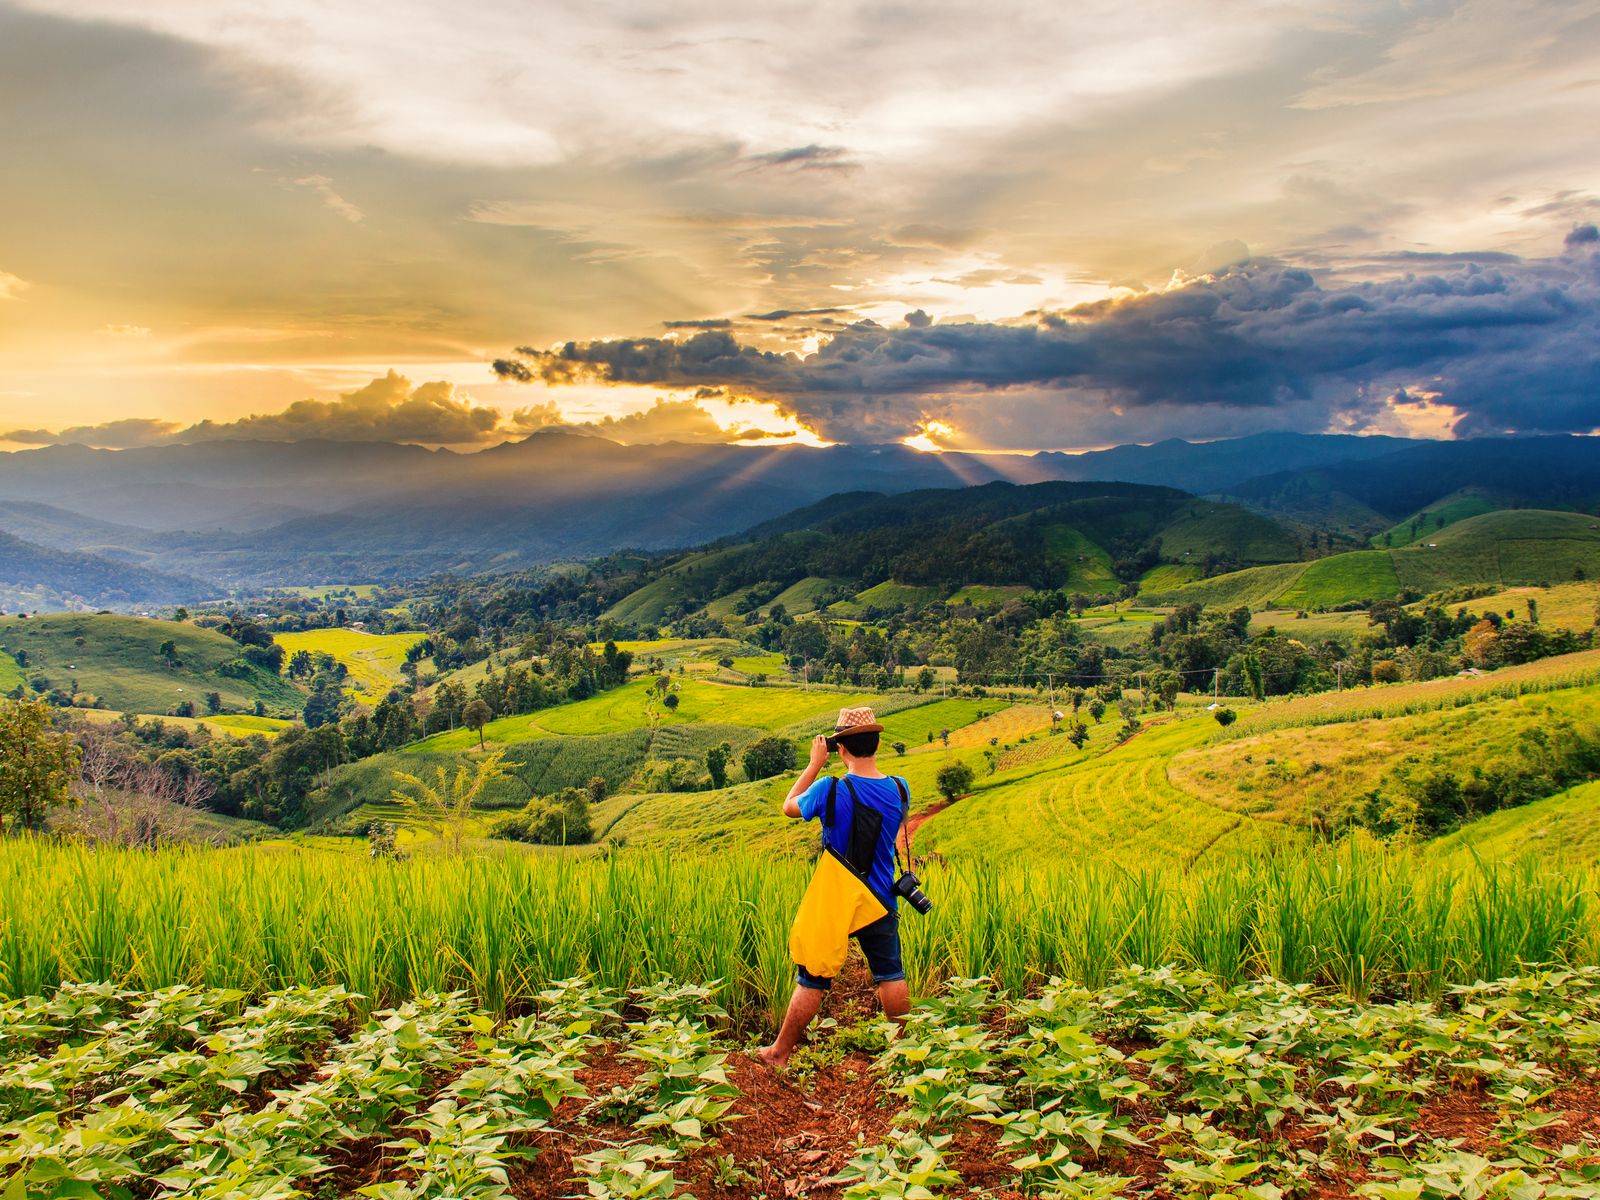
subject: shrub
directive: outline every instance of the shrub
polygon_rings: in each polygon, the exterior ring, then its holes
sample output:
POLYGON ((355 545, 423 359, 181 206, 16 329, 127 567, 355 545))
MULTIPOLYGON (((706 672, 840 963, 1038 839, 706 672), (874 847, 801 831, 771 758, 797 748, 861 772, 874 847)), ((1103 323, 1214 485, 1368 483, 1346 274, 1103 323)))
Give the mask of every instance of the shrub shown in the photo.
POLYGON ((753 781, 767 778, 795 768, 796 756, 794 744, 786 738, 773 736, 760 739, 747 748, 741 758, 747 780, 753 781))
POLYGON ((577 845, 593 841, 592 821, 587 791, 579 788, 569 788, 553 797, 534 797, 521 812, 497 820, 489 831, 493 838, 543 845, 577 845))
POLYGON ((936 777, 936 787, 947 802, 953 802, 960 796, 970 791, 975 777, 972 768, 964 763, 950 763, 940 769, 936 777))

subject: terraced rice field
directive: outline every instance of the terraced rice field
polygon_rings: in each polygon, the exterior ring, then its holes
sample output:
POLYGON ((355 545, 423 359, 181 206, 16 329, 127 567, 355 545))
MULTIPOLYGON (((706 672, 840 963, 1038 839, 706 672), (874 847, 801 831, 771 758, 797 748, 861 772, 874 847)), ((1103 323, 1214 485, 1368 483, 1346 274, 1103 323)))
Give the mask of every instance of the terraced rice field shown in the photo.
POLYGON ((1051 709, 1045 704, 1009 704, 995 711, 997 701, 989 700, 978 705, 980 709, 988 713, 981 718, 952 729, 949 745, 953 748, 960 749, 989 746, 996 738, 1000 744, 1014 742, 1023 737, 1049 728, 1051 723, 1051 709))
POLYGON ((109 1194, 166 1198, 369 1196, 384 1200, 486 1200, 585 1195, 602 1200, 830 1195, 846 1200, 1143 1196, 1163 1200, 1355 1195, 1374 1200, 1548 1200, 1593 1196, 1600 1187, 1598 1053, 1588 1034, 1600 1021, 1600 972, 1553 969, 1459 989, 1433 1003, 1374 1003, 1272 980, 1232 987, 1202 973, 1168 968, 1119 971, 1094 988, 1056 981, 1028 995, 1002 992, 986 980, 957 980, 916 1007, 902 1029, 869 1019, 849 993, 783 1076, 745 1054, 750 1042, 707 987, 661 980, 626 997, 575 978, 542 989, 527 1015, 503 1020, 455 995, 432 994, 368 1014, 365 999, 338 987, 296 988, 256 997, 186 986, 146 994, 80 984, 0 1008, 0 1181, 16 1200, 109 1194))
POLYGON ((368 703, 376 703, 405 681, 399 669, 411 647, 426 637, 421 633, 374 634, 343 628, 325 629, 274 634, 274 640, 285 650, 286 660, 302 649, 312 654, 327 654, 348 669, 347 688, 358 699, 368 703))
POLYGON ((942 814, 923 827, 928 847, 950 856, 1003 859, 1036 856, 1046 859, 1102 860, 1132 867, 1166 864, 1192 865, 1206 856, 1268 847, 1283 836, 1281 828, 1226 810, 1174 787, 1167 777, 1167 764, 1172 755, 1215 736, 1216 726, 1207 716, 1195 716, 1151 722, 1128 742, 1046 776, 979 791, 958 803, 959 821, 942 814))
POLYGON ((1368 792, 1402 762, 1420 771, 1432 766, 1458 773, 1508 760, 1519 746, 1548 732, 1556 723, 1584 718, 1600 710, 1600 689, 1582 688, 1503 699, 1487 699, 1469 706, 1411 716, 1373 718, 1270 731, 1256 736, 1233 738, 1176 755, 1167 773, 1173 783, 1196 797, 1238 813, 1303 825, 1314 808, 1368 792))

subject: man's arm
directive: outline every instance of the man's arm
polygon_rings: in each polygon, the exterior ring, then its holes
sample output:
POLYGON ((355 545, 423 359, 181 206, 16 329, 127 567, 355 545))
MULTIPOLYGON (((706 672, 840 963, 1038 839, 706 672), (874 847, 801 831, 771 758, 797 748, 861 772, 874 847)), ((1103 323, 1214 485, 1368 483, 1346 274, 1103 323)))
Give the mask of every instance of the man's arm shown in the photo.
POLYGON ((790 818, 800 818, 802 814, 800 810, 798 800, 813 784, 828 760, 829 752, 825 735, 819 735, 813 740, 808 763, 791 788, 783 804, 783 813, 790 818))

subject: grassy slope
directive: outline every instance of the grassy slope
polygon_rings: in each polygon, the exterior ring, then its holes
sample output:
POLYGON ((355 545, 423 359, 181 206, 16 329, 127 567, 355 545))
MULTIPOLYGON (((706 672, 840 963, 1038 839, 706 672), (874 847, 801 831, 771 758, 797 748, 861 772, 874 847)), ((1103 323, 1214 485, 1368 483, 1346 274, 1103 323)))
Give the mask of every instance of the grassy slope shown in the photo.
POLYGON ((1463 489, 1431 504, 1385 531, 1373 537, 1372 544, 1375 548, 1399 548, 1420 540, 1427 541, 1450 524, 1502 508, 1491 496, 1472 489, 1463 489))
MULTIPOLYGON (((260 717, 248 714, 227 714, 221 716, 198 718, 158 717, 163 723, 191 730, 207 729, 211 732, 233 737, 245 738, 257 735, 274 738, 296 723, 290 720, 260 717)), ((74 709, 72 713, 87 720, 100 723, 117 722, 123 715, 120 711, 105 709, 74 709)))
POLYGON ((1114 590, 1117 584, 1109 554, 1103 548, 1073 527, 1059 524, 1048 526, 1043 530, 1047 563, 1063 572, 1056 586, 1066 590, 1094 594, 1114 590))
POLYGON ((1431 539, 1436 549, 1425 542, 1392 553, 1401 586, 1425 593, 1463 584, 1479 582, 1508 585, 1568 582, 1580 568, 1589 579, 1600 575, 1600 518, 1578 513, 1537 510, 1506 510, 1473 517, 1450 526, 1431 539))
POLYGON ((1263 607, 1296 583, 1310 563, 1293 562, 1256 567, 1212 577, 1166 591, 1154 591, 1141 595, 1141 602, 1159 604, 1199 603, 1210 608, 1263 607))
MULTIPOLYGON (((778 730, 803 720, 818 718, 847 705, 873 704, 881 698, 868 694, 852 694, 774 686, 753 688, 689 679, 678 683, 679 707, 675 710, 658 709, 660 725, 709 722, 778 730)), ((642 679, 589 699, 529 714, 505 717, 489 723, 484 730, 487 741, 512 743, 556 735, 569 736, 604 733, 647 727, 652 721, 646 701, 651 682, 642 679)), ((477 744, 477 736, 462 729, 434 735, 415 746, 419 750, 465 749, 477 744)))
POLYGON ((23 672, 9 652, 0 652, 0 693, 8 692, 25 681, 23 672))
POLYGON ((356 698, 368 703, 376 703, 405 681, 399 670, 409 649, 426 637, 421 633, 372 634, 361 631, 339 628, 275 634, 275 640, 284 648, 286 660, 302 649, 312 654, 324 653, 345 665, 349 672, 347 683, 348 689, 356 698))
POLYGON ((937 588, 903 584, 892 581, 884 581, 858 593, 849 600, 837 602, 826 610, 830 615, 847 616, 860 616, 870 608, 907 608, 924 606, 942 599, 943 591, 937 588))
POLYGON ((1396 596, 1403 589, 1427 593, 1472 583, 1511 585, 1571 581, 1580 570, 1591 579, 1600 573, 1600 519, 1580 513, 1533 510, 1502 510, 1462 519, 1429 539, 1400 549, 1354 551, 1311 562, 1251 568, 1146 596, 1146 601, 1173 604, 1193 601, 1220 607, 1242 604, 1260 608, 1270 603, 1290 607, 1318 607, 1396 596))
POLYGON ((1013 599, 1019 598, 1028 593, 1029 588, 1019 585, 1004 585, 970 584, 959 589, 949 597, 947 603, 954 605, 964 604, 979 607, 998 607, 1013 599))
POLYGON ((743 547, 728 547, 718 550, 688 555, 657 578, 631 593, 609 609, 605 616, 621 625, 639 625, 659 623, 673 607, 697 594, 704 594, 703 587, 716 576, 722 561, 740 552, 743 547))
POLYGON ((291 683, 255 667, 242 679, 218 674, 218 664, 238 658, 242 648, 224 635, 189 624, 103 614, 54 614, 25 618, 0 618, 0 645, 7 651, 26 650, 30 660, 26 675, 44 674, 54 686, 65 687, 75 678, 81 691, 97 695, 107 708, 146 714, 165 714, 185 700, 204 710, 204 693, 217 690, 226 709, 251 709, 259 697, 272 712, 299 712, 304 694, 291 683), (157 649, 169 639, 177 645, 178 668, 165 666, 157 649))
POLYGON ((1152 568, 1141 577, 1139 584, 1141 592, 1156 594, 1171 590, 1202 579, 1202 568, 1198 564, 1182 563, 1164 563, 1152 568))
POLYGON ((1441 858, 1465 860, 1475 856, 1487 861, 1519 859, 1531 854, 1547 861, 1578 867, 1600 866, 1600 781, 1582 784, 1524 807, 1504 810, 1474 822, 1434 843, 1429 852, 1441 858))
POLYGON ((1275 628, 1285 636, 1297 639, 1309 645, 1319 640, 1334 637, 1350 640, 1371 629, 1369 617, 1366 611, 1322 613, 1309 612, 1303 617, 1295 610, 1274 610, 1255 613, 1252 617, 1250 627, 1253 634, 1268 628, 1275 628))
POLYGON ((820 576, 809 576, 785 589, 766 607, 781 603, 789 614, 797 616, 814 611, 818 606, 821 599, 836 585, 835 581, 820 576))
POLYGON ((1546 627, 1583 631, 1593 626, 1600 611, 1600 583, 1586 582, 1558 584, 1550 587, 1526 586, 1507 589, 1490 596, 1450 606, 1452 610, 1459 607, 1478 615, 1492 612, 1504 616, 1509 614, 1518 620, 1526 620, 1528 616, 1528 601, 1537 601, 1540 624, 1546 627))
POLYGON ((1402 761, 1460 771, 1487 765, 1507 755, 1525 736, 1546 727, 1554 717, 1580 717, 1600 704, 1600 687, 1591 687, 1504 699, 1486 698, 1464 707, 1395 718, 1377 718, 1276 731, 1223 742, 1177 756, 1167 772, 1174 785, 1232 812, 1301 824, 1317 801, 1358 795, 1373 788, 1402 761))
POLYGON ((1400 683, 1313 694, 1258 706, 1242 713, 1233 735, 1246 736, 1271 729, 1301 727, 1378 717, 1401 716, 1477 703, 1484 699, 1558 690, 1600 683, 1600 648, 1505 668, 1479 676, 1453 676, 1416 683, 1400 683))
POLYGON ((1160 534, 1161 558, 1177 563, 1187 560, 1201 560, 1210 552, 1225 547, 1241 561, 1249 563, 1273 563, 1299 558, 1300 548, 1284 528, 1275 521, 1244 509, 1207 503, 1196 506, 1193 512, 1176 520, 1160 534))
POLYGON ((1286 607, 1315 609, 1352 602, 1390 598, 1398 594, 1400 587, 1392 557, 1387 551, 1354 551, 1310 562, 1292 584, 1274 598, 1275 602, 1286 607))

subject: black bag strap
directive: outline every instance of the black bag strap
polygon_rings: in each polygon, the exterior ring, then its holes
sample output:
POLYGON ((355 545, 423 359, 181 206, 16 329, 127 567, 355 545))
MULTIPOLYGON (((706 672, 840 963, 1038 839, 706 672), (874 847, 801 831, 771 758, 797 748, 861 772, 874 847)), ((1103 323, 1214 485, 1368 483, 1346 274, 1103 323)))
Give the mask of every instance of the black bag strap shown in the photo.
MULTIPOLYGON (((910 801, 908 785, 902 777, 891 777, 900 795, 902 807, 902 828, 906 829, 906 842, 908 849, 908 858, 910 850, 910 836, 908 824, 910 813, 910 801)), ((898 829, 892 843, 894 862, 894 869, 897 879, 901 872, 901 868, 898 852, 900 838, 898 829)), ((907 865, 908 869, 911 865, 908 861, 907 865)))

